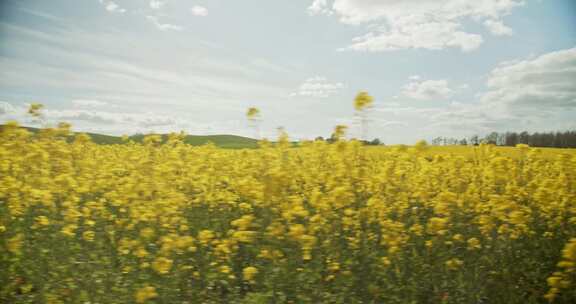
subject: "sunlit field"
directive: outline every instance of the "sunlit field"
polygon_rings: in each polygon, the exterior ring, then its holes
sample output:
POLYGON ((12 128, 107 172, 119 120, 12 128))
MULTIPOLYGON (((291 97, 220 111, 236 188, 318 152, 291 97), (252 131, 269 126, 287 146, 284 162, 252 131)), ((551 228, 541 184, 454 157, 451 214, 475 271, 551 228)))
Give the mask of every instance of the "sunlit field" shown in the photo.
POLYGON ((258 149, 225 150, 210 145, 195 147, 182 143, 182 137, 174 134, 162 145, 158 136, 147 136, 141 144, 97 145, 81 134, 67 142, 68 126, 34 134, 13 125, 4 126, 0 134, 0 303, 525 303, 575 303, 576 299, 576 152, 572 150, 531 148, 522 144, 512 149, 486 145, 458 147, 430 147, 422 142, 414 146, 366 147, 355 141, 309 142, 293 147, 284 136, 274 143, 262 141, 258 149))

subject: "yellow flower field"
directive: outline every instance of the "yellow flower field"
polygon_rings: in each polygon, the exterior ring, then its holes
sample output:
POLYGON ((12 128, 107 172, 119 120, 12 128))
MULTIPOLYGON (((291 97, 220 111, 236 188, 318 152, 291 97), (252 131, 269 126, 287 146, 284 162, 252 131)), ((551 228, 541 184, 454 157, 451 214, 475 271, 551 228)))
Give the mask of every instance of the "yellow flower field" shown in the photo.
POLYGON ((158 137, 148 136, 143 144, 96 145, 80 134, 67 143, 68 125, 33 135, 11 123, 0 132, 0 303, 473 303, 576 303, 576 152, 568 150, 536 149, 525 146, 502 148, 490 146, 439 148, 420 143, 411 147, 365 147, 356 141, 307 142, 294 149, 283 137, 277 144, 263 142, 258 150, 225 150, 210 146, 194 147, 183 144, 179 135, 172 135, 168 143, 160 144, 158 137))

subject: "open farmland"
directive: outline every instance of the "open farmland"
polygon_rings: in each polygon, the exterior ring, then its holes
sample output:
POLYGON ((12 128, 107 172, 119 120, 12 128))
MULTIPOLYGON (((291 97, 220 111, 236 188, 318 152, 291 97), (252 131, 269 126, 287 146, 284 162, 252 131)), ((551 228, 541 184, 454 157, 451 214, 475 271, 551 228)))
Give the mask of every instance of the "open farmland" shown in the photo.
POLYGON ((488 145, 473 147, 429 147, 421 143, 411 147, 366 147, 355 141, 307 142, 294 149, 283 137, 274 145, 262 141, 260 149, 226 150, 211 145, 195 147, 182 143, 182 136, 172 135, 165 144, 156 136, 146 137, 143 142, 120 145, 97 145, 78 133, 71 142, 66 140, 67 128, 33 134, 9 124, 0 132, 0 303, 544 303, 548 301, 567 303, 575 302, 576 224, 576 155, 573 150, 493 147, 488 145))
POLYGON ((576 304, 576 0, 278 0, 0 0, 0 304, 576 304))

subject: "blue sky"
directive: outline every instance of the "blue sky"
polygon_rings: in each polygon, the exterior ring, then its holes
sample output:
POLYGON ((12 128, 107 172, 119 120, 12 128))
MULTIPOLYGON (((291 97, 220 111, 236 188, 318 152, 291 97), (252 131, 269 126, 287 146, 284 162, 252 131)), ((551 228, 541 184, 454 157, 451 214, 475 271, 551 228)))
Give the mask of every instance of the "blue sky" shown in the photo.
POLYGON ((385 143, 409 143, 438 136, 460 137, 499 131, 542 131, 576 129, 576 2, 572 0, 405 0, 275 0, 82 0, 3 0, 0 5, 0 122, 16 119, 27 125, 39 124, 24 115, 28 103, 39 102, 46 106, 43 123, 49 125, 61 121, 71 122, 76 130, 120 135, 141 132, 166 132, 183 130, 191 134, 222 134, 255 135, 245 118, 246 108, 254 106, 261 110, 261 136, 275 137, 277 127, 283 126, 294 140, 328 135, 336 124, 350 125, 350 137, 361 136, 352 103, 358 91, 367 90, 375 99, 374 107, 368 111, 368 138, 381 138, 385 143))

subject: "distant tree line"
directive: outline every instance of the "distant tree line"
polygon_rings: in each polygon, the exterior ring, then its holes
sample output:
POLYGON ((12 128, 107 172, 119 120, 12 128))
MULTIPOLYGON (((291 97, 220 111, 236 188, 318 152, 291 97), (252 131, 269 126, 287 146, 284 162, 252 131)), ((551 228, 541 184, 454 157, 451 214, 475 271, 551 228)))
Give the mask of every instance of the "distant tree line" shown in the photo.
POLYGON ((432 145, 477 145, 483 142, 503 146, 514 146, 518 144, 526 144, 535 147, 575 148, 576 148, 576 131, 552 132, 540 132, 530 133, 526 131, 522 132, 507 132, 503 133, 493 132, 483 137, 477 135, 467 138, 457 139, 459 138, 441 137, 435 138, 431 141, 432 145))
MULTIPOLYGON (((361 142, 365 145, 374 145, 372 146, 386 145, 378 138, 374 138, 374 139, 369 141, 367 140, 359 140, 361 142)), ((320 136, 316 137, 315 140, 316 141, 325 141, 329 143, 332 143, 337 141, 337 137, 333 134, 330 137, 326 139, 324 137, 320 136)), ((358 140, 359 139, 352 139, 354 140, 358 140)))

